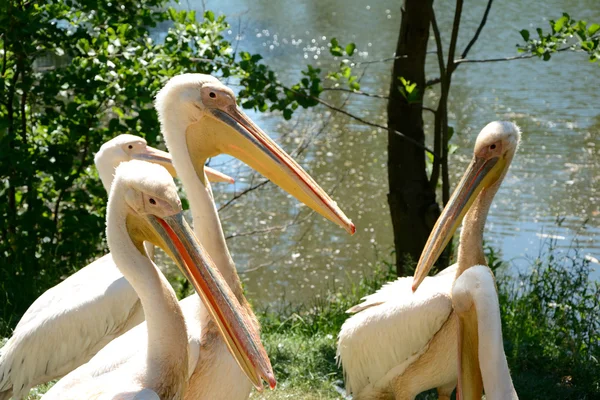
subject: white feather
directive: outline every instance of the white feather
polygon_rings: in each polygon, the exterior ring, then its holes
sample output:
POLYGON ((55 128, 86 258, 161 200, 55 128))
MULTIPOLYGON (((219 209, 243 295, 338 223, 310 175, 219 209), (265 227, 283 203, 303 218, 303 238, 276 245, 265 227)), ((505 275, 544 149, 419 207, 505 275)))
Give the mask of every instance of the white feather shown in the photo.
POLYGON ((365 297, 363 302, 350 310, 362 310, 344 323, 340 332, 338 347, 338 358, 343 367, 346 378, 347 392, 358 394, 369 385, 380 387, 388 386, 392 379, 399 375, 427 349, 427 345, 448 318, 452 310, 450 293, 456 265, 452 265, 447 271, 434 277, 428 277, 414 294, 411 288, 412 278, 401 278, 385 285, 377 293, 365 297))
POLYGON ((109 342, 145 319, 138 297, 127 281, 116 267, 109 253, 68 278, 60 284, 48 290, 31 305, 15 329, 12 336, 0 352, 0 392, 12 390, 14 399, 24 398, 32 387, 64 375, 87 361, 109 342))

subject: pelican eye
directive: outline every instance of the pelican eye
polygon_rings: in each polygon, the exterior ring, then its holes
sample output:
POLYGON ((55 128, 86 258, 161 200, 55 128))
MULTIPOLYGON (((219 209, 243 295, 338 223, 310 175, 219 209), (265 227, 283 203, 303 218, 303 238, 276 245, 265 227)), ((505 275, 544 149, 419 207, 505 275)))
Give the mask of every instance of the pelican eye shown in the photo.
POLYGON ((130 149, 133 149, 133 145, 129 144, 131 145, 128 145, 129 150, 130 149))
POLYGON ((155 205, 156 205, 156 200, 152 198, 150 198, 149 201, 150 204, 155 205))
POLYGON ((216 93, 212 92, 211 92, 209 93, 209 97, 214 98, 218 97, 216 95, 216 93))
POLYGON ((491 144, 489 148, 492 150, 494 150, 496 148, 496 144, 491 144))

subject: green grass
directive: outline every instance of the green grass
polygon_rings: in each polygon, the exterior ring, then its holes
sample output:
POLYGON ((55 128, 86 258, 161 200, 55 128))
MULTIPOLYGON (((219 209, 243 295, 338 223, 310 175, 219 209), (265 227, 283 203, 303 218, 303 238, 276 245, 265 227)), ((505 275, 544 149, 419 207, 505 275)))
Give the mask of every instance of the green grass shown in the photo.
MULTIPOLYGON (((550 241, 544 249, 518 277, 508 276, 504 265, 493 251, 487 250, 488 259, 497 276, 503 322, 504 344, 514 384, 521 399, 600 399, 600 284, 590 280, 591 264, 574 249, 567 252, 559 252, 550 241)), ((374 292, 385 282, 394 278, 390 265, 382 263, 372 275, 344 290, 332 290, 310 305, 296 306, 285 306, 279 309, 258 310, 257 314, 262 324, 262 338, 273 364, 278 382, 277 390, 251 394, 251 398, 268 400, 291 399, 319 400, 324 399, 343 399, 338 390, 343 387, 342 374, 335 362, 336 338, 341 326, 347 317, 345 310, 354 305, 365 295, 374 292)), ((38 399, 47 387, 31 395, 28 399, 38 399)), ((431 393, 418 398, 434 399, 435 395, 431 393)))

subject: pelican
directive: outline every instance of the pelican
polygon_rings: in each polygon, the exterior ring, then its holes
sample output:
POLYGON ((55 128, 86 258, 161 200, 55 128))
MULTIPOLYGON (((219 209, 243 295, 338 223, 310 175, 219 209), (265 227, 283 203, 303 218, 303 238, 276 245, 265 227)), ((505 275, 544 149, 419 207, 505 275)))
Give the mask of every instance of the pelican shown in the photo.
MULTIPOLYGON (((25 398, 31 388, 62 376, 88 361, 95 354, 108 343, 144 320, 144 314, 137 295, 131 285, 123 276, 109 253, 88 265, 44 293, 30 306, 17 325, 10 339, 0 351, 0 400, 8 399, 12 395, 15 400, 25 398)), ((150 147, 142 137, 126 134, 122 134, 103 144, 95 156, 94 161, 104 188, 109 192, 117 166, 132 159, 151 161, 165 167, 171 174, 175 174, 170 155, 163 151, 150 147)), ((216 182, 234 182, 231 177, 206 167, 207 178, 216 182)), ((148 255, 153 255, 153 246, 146 245, 148 255)))
POLYGON ((494 277, 492 272, 487 266, 477 265, 471 267, 462 273, 456 280, 452 290, 452 299, 454 310, 460 322, 460 336, 458 342, 458 351, 459 357, 457 398, 466 400, 481 399, 482 390, 483 386, 487 400, 519 400, 514 388, 503 347, 500 310, 494 277))
POLYGON ((437 222, 423 251, 413 278, 401 278, 384 286, 376 293, 366 297, 362 303, 348 311, 357 313, 343 324, 339 337, 337 355, 345 373, 347 390, 357 399, 412 399, 424 390, 437 388, 439 399, 449 399, 457 381, 457 334, 460 320, 453 311, 452 288, 455 280, 470 266, 486 264, 482 243, 483 229, 491 203, 501 184, 516 151, 520 138, 518 126, 508 122, 491 122, 481 131, 477 138, 472 161, 437 222), (464 222, 459 245, 457 263, 433 277, 425 277, 464 218, 464 222))
POLYGON ((269 359, 247 314, 235 297, 210 259, 204 252, 184 218, 180 200, 177 195, 177 189, 168 172, 161 166, 133 160, 117 167, 115 181, 110 193, 107 214, 107 240, 117 266, 138 294, 146 315, 147 327, 146 353, 123 364, 108 366, 85 379, 55 385, 43 398, 48 399, 149 399, 182 400, 187 382, 188 350, 186 324, 175 293, 166 279, 144 252, 143 241, 148 241, 163 248, 177 264, 206 304, 235 357, 256 386, 262 389, 262 378, 274 384, 274 377, 269 359))
MULTIPOLYGON (((228 249, 213 198, 211 187, 205 175, 205 162, 210 157, 225 153, 237 158, 250 166, 305 204, 351 233, 355 232, 355 227, 337 205, 293 159, 279 147, 237 107, 233 92, 214 77, 200 74, 184 74, 171 79, 157 95, 156 105, 164 138, 173 160, 173 164, 187 194, 193 219, 195 233, 236 297, 252 320, 252 324, 258 329, 258 323, 249 305, 244 299, 242 287, 228 249)), ((189 381, 185 399, 247 399, 253 386, 227 349, 227 344, 220 335, 217 325, 198 296, 194 295, 180 301, 188 330, 189 381)), ((63 380, 77 380, 106 365, 126 363, 130 359, 145 353, 146 324, 143 323, 110 343, 86 364, 66 376, 63 380)))

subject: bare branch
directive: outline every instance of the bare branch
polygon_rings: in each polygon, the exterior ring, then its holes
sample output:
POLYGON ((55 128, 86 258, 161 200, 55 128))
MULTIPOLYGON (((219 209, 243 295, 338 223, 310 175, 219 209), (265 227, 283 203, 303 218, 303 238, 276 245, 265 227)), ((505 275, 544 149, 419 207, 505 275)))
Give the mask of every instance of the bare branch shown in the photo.
MULTIPOLYGON (((445 82, 449 79, 446 68, 444 64, 443 47, 440 32, 438 27, 434 9, 432 8, 431 24, 434 35, 440 76, 439 80, 442 85, 442 95, 447 86, 445 82)), ((438 154, 442 154, 442 117, 444 113, 443 94, 438 107, 441 112, 435 114, 434 143, 434 151, 438 154)), ((439 179, 440 167, 442 162, 441 157, 434 157, 430 179, 430 183, 434 191, 439 179)))
POLYGON ((218 208, 219 213, 221 211, 235 201, 241 197, 263 186, 269 182, 271 181, 269 180, 264 180, 259 183, 251 186, 239 193, 235 195, 218 208))
MULTIPOLYGON (((438 64, 440 72, 440 81, 442 81, 446 73, 446 70, 444 64, 443 47, 442 45, 440 32, 437 23, 434 11, 432 7, 431 13, 432 11, 431 24, 434 35, 436 44, 436 51, 438 60, 438 64)), ((429 81, 425 84, 429 83, 429 81)))
POLYGON ((397 59, 404 58, 408 57, 405 55, 399 55, 401 56, 396 56, 377 60, 363 61, 362 61, 353 62, 353 64, 358 65, 365 65, 379 63, 393 61, 397 59))
POLYGON ((494 0, 488 0, 488 3, 479 26, 478 27, 473 37, 466 47, 461 56, 461 60, 466 58, 468 53, 471 48, 475 43, 477 41, 480 34, 487 21, 487 18, 489 14, 493 1, 494 0))
POLYGON ((439 77, 432 79, 426 81, 425 86, 425 87, 429 87, 439 83, 441 83, 441 78, 439 77))
MULTIPOLYGON (((484 59, 458 59, 454 61, 455 64, 472 63, 477 63, 498 62, 509 61, 525 59, 529 59, 538 56, 532 53, 523 54, 518 56, 513 56, 496 58, 484 59)), ((556 50, 556 52, 573 51, 579 51, 572 46, 568 46, 556 50)))
POLYGON ((435 115, 437 114, 437 110, 430 108, 431 107, 422 106, 423 111, 424 110, 429 111, 435 115))
POLYGON ((374 94, 361 91, 353 90, 345 88, 342 88, 330 87, 328 88, 323 88, 323 91, 340 91, 363 96, 376 98, 385 99, 389 99, 389 97, 384 95, 374 94))
MULTIPOLYGON (((448 53, 448 60, 446 69, 450 75, 456 67, 454 60, 454 57, 456 48, 461 17, 462 14, 463 0, 456 0, 456 6, 450 43, 448 53)), ((449 85, 450 77, 448 77, 446 84, 449 85)))
POLYGON ((457 65, 467 63, 483 63, 494 62, 511 61, 515 60, 528 59, 536 56, 532 54, 524 54, 524 55, 505 57, 498 58, 482 59, 458 59, 453 62, 457 65))
POLYGON ((422 144, 410 137, 396 130, 392 130, 386 126, 382 125, 366 120, 347 111, 332 105, 321 99, 317 97, 312 96, 308 96, 300 92, 297 92, 287 87, 280 85, 281 87, 294 93, 298 95, 310 98, 332 110, 340 113, 345 115, 366 125, 378 128, 383 130, 390 131, 398 135, 407 141, 421 149, 426 151, 436 156, 435 152, 433 151, 423 144, 422 144))
POLYGON ((312 212, 307 213, 304 217, 300 218, 300 213, 297 214, 293 220, 285 224, 267 227, 262 229, 253 230, 240 233, 234 233, 230 235, 226 236, 226 240, 232 239, 240 237, 249 236, 276 231, 285 231, 289 227, 297 224, 309 219, 314 213, 314 211, 310 211, 312 212))

